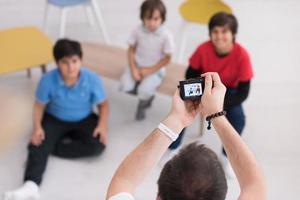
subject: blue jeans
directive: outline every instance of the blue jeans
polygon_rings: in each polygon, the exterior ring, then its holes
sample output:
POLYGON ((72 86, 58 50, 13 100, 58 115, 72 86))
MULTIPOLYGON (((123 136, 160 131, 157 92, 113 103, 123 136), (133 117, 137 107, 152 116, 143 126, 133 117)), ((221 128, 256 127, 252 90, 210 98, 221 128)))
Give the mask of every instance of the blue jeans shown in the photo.
MULTIPOLYGON (((240 105, 234 106, 226 110, 227 113, 226 116, 228 120, 238 133, 241 135, 243 130, 245 126, 245 117, 242 105, 241 103, 240 105)), ((183 129, 176 141, 173 142, 169 147, 170 150, 174 150, 178 148, 180 145, 182 141, 183 137, 185 133, 185 129, 183 129)), ((223 148, 223 154, 226 155, 226 154, 223 148)))
POLYGON ((183 137, 185 133, 185 129, 183 129, 181 133, 179 135, 176 141, 173 142, 169 147, 170 150, 174 150, 178 148, 180 145, 182 141, 183 137))
MULTIPOLYGON (((228 113, 226 115, 228 120, 238 133, 240 135, 241 135, 243 130, 244 130, 245 124, 245 117, 242 105, 241 104, 236 106, 235 106, 225 111, 228 113)), ((224 149, 224 147, 222 151, 225 156, 226 154, 224 149)))

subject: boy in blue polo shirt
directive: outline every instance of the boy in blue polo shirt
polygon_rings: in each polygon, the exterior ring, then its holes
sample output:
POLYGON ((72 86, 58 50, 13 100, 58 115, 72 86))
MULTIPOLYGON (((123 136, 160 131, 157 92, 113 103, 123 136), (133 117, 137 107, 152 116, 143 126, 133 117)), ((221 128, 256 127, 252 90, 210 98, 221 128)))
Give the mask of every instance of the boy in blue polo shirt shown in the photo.
POLYGON ((107 128, 108 104, 102 82, 98 75, 91 71, 81 67, 82 56, 82 52, 79 42, 63 39, 55 44, 53 52, 58 68, 55 69, 45 74, 40 81, 36 91, 36 100, 33 113, 33 119, 34 129, 28 149, 29 151, 24 180, 24 185, 20 188, 14 191, 5 193, 5 200, 39 199, 39 186, 42 180, 42 176, 46 167, 47 161, 50 154, 65 158, 76 158, 99 155, 104 149, 107 142, 107 128), (99 111, 99 116, 92 112, 95 104, 99 111))

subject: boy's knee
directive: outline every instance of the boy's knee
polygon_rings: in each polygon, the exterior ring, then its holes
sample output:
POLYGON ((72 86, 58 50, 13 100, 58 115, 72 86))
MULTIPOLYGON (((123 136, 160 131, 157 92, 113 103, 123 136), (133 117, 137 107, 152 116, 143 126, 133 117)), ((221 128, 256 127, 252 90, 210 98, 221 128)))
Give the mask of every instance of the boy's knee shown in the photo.
POLYGON ((36 146, 32 144, 29 144, 28 147, 28 155, 31 159, 35 161, 44 160, 51 152, 51 150, 47 148, 46 148, 43 146, 36 146))
POLYGON ((45 145, 42 144, 38 146, 35 145, 30 143, 27 148, 30 154, 31 153, 42 153, 40 154, 45 153, 49 153, 51 151, 49 147, 48 149, 45 145))
POLYGON ((95 137, 97 138, 94 138, 89 142, 88 143, 89 148, 90 146, 91 152, 100 153, 105 149, 105 145, 102 143, 100 141, 99 137, 95 137))
POLYGON ((227 111, 227 116, 234 119, 239 119, 244 120, 245 118, 245 116, 243 110, 241 106, 236 106, 232 108, 227 111))
POLYGON ((134 85, 133 84, 129 84, 125 82, 122 82, 120 85, 119 90, 122 92, 129 92, 133 90, 134 89, 134 85))
POLYGON ((95 142, 93 142, 90 147, 91 149, 91 154, 94 155, 100 155, 102 153, 106 146, 99 141, 95 142))
POLYGON ((119 90, 123 92, 127 92, 133 90, 135 85, 135 80, 132 79, 130 72, 125 72, 125 74, 123 74, 120 80, 120 83, 119 90))
POLYGON ((149 80, 142 82, 139 87, 138 90, 138 94, 141 95, 149 97, 153 96, 157 90, 158 86, 159 88, 160 82, 156 80, 151 81, 149 80))
POLYGON ((151 97, 155 95, 155 92, 156 90, 150 87, 144 86, 141 85, 138 89, 138 91, 137 92, 140 99, 147 100, 151 97))
POLYGON ((246 123, 246 119, 242 106, 238 105, 240 106, 235 106, 227 110, 227 118, 234 127, 239 133, 241 133, 246 123))

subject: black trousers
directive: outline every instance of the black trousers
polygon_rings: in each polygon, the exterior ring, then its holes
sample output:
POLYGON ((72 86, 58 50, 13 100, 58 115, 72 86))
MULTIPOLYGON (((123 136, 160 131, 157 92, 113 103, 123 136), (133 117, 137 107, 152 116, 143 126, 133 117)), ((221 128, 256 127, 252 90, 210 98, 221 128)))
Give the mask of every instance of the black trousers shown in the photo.
POLYGON ((39 185, 41 183, 43 174, 46 168, 48 158, 50 154, 56 155, 56 156, 64 158, 78 158, 90 156, 95 156, 100 154, 104 149, 106 145, 99 143, 99 137, 95 138, 93 136, 93 132, 98 122, 98 116, 95 114, 91 114, 86 118, 81 121, 77 122, 68 122, 62 121, 48 114, 45 114, 42 121, 42 126, 45 133, 45 139, 40 146, 35 146, 29 143, 28 150, 28 156, 25 173, 24 180, 25 181, 31 180, 32 181, 39 185))

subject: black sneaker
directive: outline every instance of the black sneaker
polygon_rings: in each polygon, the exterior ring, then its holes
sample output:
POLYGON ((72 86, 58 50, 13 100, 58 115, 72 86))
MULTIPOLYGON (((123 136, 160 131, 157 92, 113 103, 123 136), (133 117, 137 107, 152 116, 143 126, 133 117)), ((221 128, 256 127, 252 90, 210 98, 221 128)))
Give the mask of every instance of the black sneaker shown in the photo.
POLYGON ((147 101, 141 100, 140 100, 138 104, 136 115, 136 117, 135 117, 137 121, 141 121, 141 120, 145 119, 145 113, 147 106, 147 101))
POLYGON ((152 96, 147 100, 139 100, 139 101, 136 114, 136 120, 141 121, 141 120, 145 119, 145 115, 146 109, 150 108, 154 99, 154 96, 152 96))

